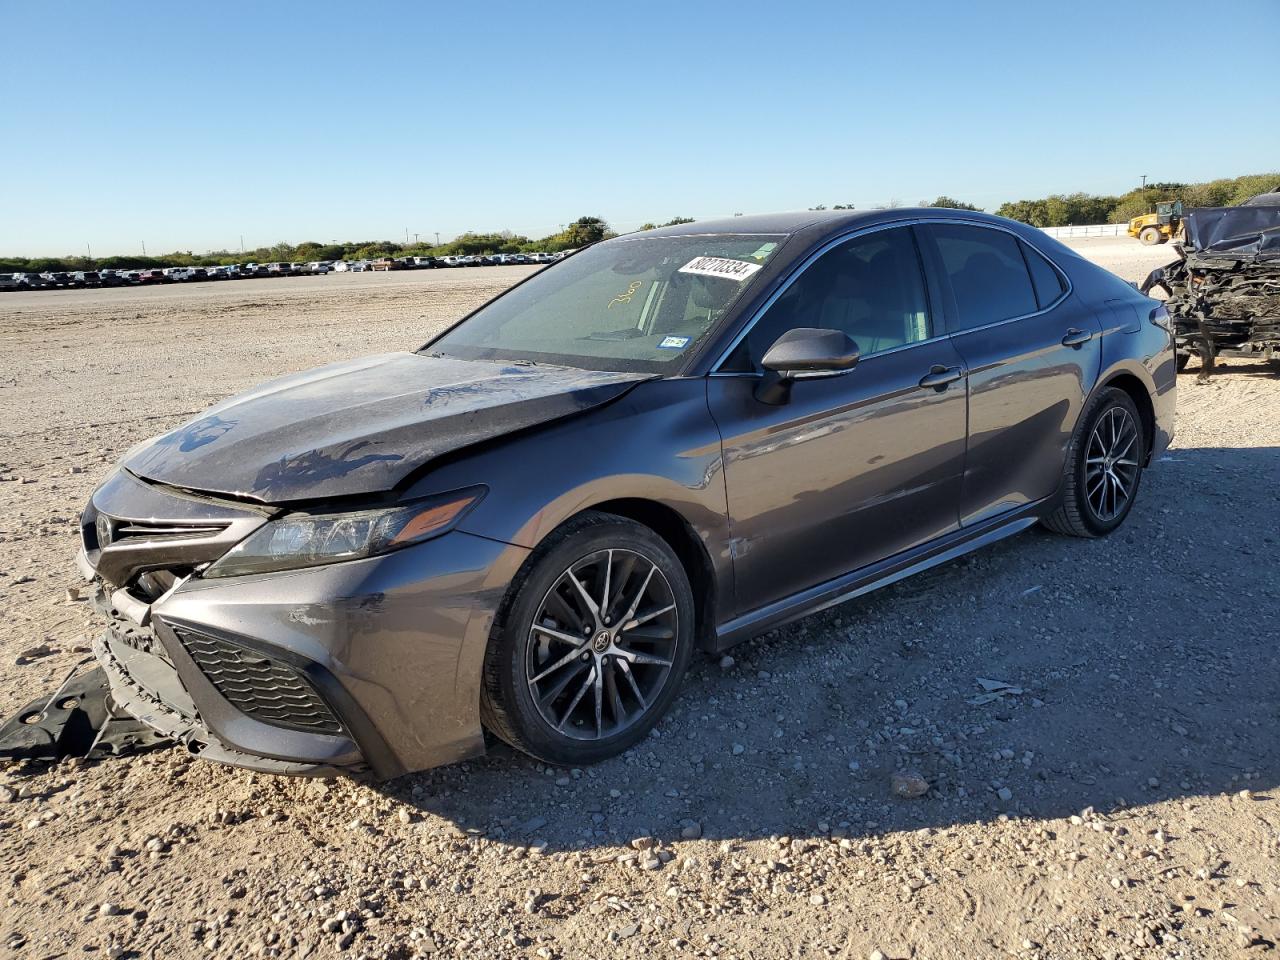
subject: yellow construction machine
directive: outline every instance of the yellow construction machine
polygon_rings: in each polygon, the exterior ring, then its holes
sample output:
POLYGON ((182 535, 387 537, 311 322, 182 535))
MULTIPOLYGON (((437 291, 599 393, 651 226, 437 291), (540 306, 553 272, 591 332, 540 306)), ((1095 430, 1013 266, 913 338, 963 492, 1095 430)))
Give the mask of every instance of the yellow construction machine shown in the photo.
POLYGON ((1164 201, 1157 203, 1155 212, 1132 218, 1129 222, 1127 230, 1128 235, 1138 239, 1145 245, 1161 244, 1181 235, 1183 210, 1181 200, 1177 201, 1164 201))

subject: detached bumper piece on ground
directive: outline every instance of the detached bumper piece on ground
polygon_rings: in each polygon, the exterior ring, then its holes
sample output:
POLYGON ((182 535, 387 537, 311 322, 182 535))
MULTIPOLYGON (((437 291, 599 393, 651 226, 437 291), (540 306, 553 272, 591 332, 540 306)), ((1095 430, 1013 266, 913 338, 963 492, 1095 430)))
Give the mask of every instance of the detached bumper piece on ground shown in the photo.
POLYGON ((153 747, 166 741, 161 734, 119 709, 110 696, 110 683, 102 666, 76 675, 83 662, 52 693, 27 704, 0 727, 0 760, 59 760, 70 757, 90 759, 124 755, 153 747))
POLYGON ((1143 293, 1160 287, 1169 296, 1166 305, 1175 323, 1179 370, 1194 356, 1201 358, 1201 380, 1210 377, 1217 357, 1232 357, 1263 360, 1280 360, 1280 205, 1249 205, 1230 208, 1209 208, 1190 210, 1186 217, 1187 246, 1181 259, 1151 273, 1142 286, 1143 293))

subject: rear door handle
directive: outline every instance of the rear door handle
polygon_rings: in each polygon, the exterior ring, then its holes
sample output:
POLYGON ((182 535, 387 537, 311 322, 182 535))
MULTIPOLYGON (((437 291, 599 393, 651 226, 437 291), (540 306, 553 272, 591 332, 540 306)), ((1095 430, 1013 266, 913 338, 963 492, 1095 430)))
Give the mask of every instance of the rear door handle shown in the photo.
POLYGON ((965 376, 965 370, 959 366, 947 367, 940 365, 933 365, 930 373, 921 378, 918 385, 922 388, 934 388, 940 392, 946 389, 949 384, 958 380, 965 376))
POLYGON ((1093 336, 1093 332, 1074 328, 1070 328, 1060 341, 1064 346, 1079 347, 1091 340, 1093 336))

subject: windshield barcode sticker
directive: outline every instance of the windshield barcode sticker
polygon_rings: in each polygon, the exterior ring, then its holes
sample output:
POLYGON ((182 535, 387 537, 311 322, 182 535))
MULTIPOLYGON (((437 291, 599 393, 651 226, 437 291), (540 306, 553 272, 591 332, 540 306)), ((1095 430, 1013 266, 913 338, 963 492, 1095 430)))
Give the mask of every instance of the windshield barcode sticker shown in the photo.
POLYGON ((726 258, 707 256, 701 256, 695 258, 679 269, 679 272, 710 276, 740 281, 748 280, 763 265, 726 258))

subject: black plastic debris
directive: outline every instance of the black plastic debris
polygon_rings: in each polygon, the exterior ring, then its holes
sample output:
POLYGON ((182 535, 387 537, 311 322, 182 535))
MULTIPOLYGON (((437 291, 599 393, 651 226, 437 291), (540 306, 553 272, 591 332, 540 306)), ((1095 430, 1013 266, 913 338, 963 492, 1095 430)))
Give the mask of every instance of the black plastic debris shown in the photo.
POLYGON ((52 695, 31 701, 0 726, 0 760, 58 760, 69 757, 96 758, 122 755, 148 749, 170 741, 133 718, 117 713, 111 701, 108 680, 102 668, 95 668, 76 677, 75 672, 89 660, 77 665, 52 695))

